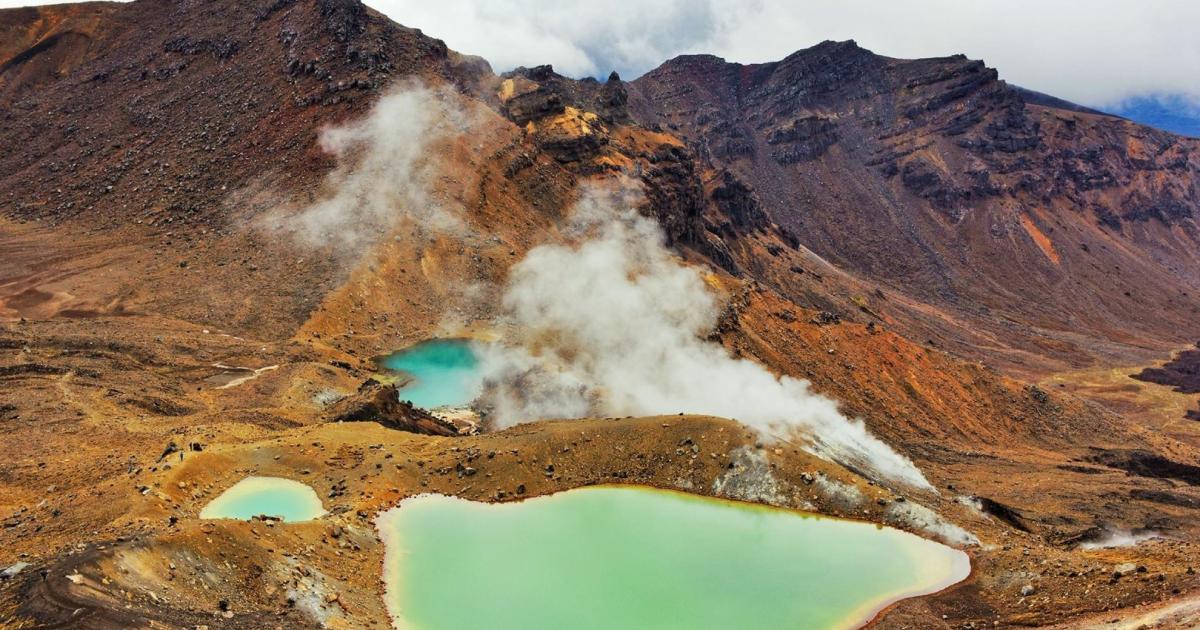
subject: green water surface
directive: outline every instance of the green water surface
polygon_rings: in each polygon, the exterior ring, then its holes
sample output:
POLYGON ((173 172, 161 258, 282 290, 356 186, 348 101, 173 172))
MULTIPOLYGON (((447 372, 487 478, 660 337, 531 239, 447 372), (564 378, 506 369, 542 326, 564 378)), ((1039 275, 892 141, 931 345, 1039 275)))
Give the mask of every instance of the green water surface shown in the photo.
POLYGON ((901 598, 935 591, 967 577, 970 560, 960 551, 894 529, 638 487, 597 486, 509 504, 484 504, 438 495, 418 496, 383 514, 376 523, 387 546, 385 577, 389 610, 400 627, 430 630, 470 628, 507 629, 729 629, 788 628, 815 630, 858 627, 884 606, 901 598))
POLYGON ((201 519, 230 519, 249 520, 256 516, 264 515, 277 517, 285 521, 299 521, 315 519, 325 513, 321 500, 312 488, 302 483, 284 478, 252 476, 242 480, 224 492, 204 507, 200 513, 201 519))
POLYGON ((401 399, 410 401, 417 406, 429 409, 445 406, 457 406, 466 405, 478 397, 482 389, 482 377, 478 369, 478 361, 469 341, 460 339, 446 339, 426 341, 383 358, 378 362, 386 369, 403 372, 413 377, 413 381, 403 387, 400 392, 401 399))

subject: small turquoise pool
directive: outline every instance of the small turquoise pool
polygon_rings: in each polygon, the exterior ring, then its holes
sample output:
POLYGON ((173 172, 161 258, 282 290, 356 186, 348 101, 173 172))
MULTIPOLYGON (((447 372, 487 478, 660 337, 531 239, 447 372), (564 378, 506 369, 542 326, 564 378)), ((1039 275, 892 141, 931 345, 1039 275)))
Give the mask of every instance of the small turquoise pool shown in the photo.
POLYGON ((841 630, 860 627, 885 606, 901 599, 937 591, 966 578, 971 568, 965 552, 886 527, 640 487, 599 485, 513 503, 487 504, 438 495, 417 496, 382 514, 376 523, 386 547, 384 574, 387 605, 397 627, 428 630, 481 627, 494 630, 585 629, 760 629, 841 630))
POLYGON ((400 389, 401 400, 410 400, 414 405, 428 409, 449 406, 462 406, 470 403, 482 393, 483 379, 479 369, 479 360, 473 349, 470 341, 461 339, 447 339, 426 341, 382 358, 378 362, 381 367, 409 375, 414 379, 400 389))
POLYGON ((250 520, 257 516, 270 516, 279 518, 284 521, 298 521, 311 520, 325 514, 322 502, 312 488, 302 483, 285 478, 252 476, 242 480, 208 503, 200 512, 200 519, 227 519, 250 520))

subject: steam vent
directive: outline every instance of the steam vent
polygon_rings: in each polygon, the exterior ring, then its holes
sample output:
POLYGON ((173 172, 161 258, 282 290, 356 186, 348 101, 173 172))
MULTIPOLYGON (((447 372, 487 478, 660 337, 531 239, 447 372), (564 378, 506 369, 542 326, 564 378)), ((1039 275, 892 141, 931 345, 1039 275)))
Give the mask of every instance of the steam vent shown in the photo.
POLYGON ((1200 101, 1188 60, 1200 60, 1200 10, 1187 3, 1118 4, 1088 13, 1052 0, 1031 11, 987 3, 759 2, 727 7, 704 3, 519 3, 326 0, 146 0, 20 5, 0 0, 0 630, 233 629, 927 630, 1200 628, 1200 101))

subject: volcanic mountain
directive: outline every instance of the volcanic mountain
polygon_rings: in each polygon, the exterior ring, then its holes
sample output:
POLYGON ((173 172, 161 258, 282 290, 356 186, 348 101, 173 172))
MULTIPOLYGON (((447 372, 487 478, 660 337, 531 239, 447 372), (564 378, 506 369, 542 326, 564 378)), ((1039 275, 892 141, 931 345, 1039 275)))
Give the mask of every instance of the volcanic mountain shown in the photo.
POLYGON ((859 518, 939 537, 964 528, 975 573, 960 587, 889 607, 875 622, 879 628, 1086 627, 1115 618, 1184 623, 1196 615, 1195 549, 1200 437, 1196 424, 1160 406, 1194 398, 1127 377, 1200 339, 1200 143, 1008 85, 982 62, 961 58, 891 60, 848 42, 825 42, 769 64, 741 65, 704 55, 679 57, 632 81, 567 78, 546 65, 503 72, 352 0, 139 0, 0 10, 0 426, 9 455, 0 470, 0 565, 16 568, 0 585, 0 624, 12 627, 377 627, 390 623, 377 586, 383 551, 369 519, 406 496, 429 491, 496 503, 597 483, 640 483, 859 518), (462 437, 422 410, 387 403, 373 358, 432 336, 511 336, 502 288, 532 249, 572 237, 571 214, 590 185, 618 181, 639 191, 630 202, 719 300, 719 317, 703 339, 782 376, 801 378, 919 468, 934 488, 909 488, 785 442, 773 444, 731 419, 692 416, 544 421, 462 437), (325 521, 287 526, 196 519, 205 501, 249 472, 300 478, 328 499, 325 521), (1081 548, 1115 530, 1160 532, 1164 538, 1134 547, 1081 548), (340 197, 388 200, 392 214, 313 214, 313 208, 341 208, 340 197), (432 95, 433 115, 390 105, 415 92, 432 95), (380 141, 429 129, 417 152, 380 141), (431 229, 450 210, 454 229, 431 229))
MULTIPOLYGON (((894 300, 875 300, 874 309, 894 314, 912 334, 925 334, 953 352, 1030 368, 1052 361, 1078 365, 1099 358, 1134 356, 1164 340, 1177 347, 1193 337, 1198 306, 1197 142, 1043 98, 1003 83, 991 68, 961 56, 911 61, 880 57, 849 42, 827 42, 772 63, 746 67, 709 56, 678 57, 633 82, 631 108, 640 124, 668 129, 686 139, 711 168, 728 170, 752 188, 769 217, 796 236, 803 246, 835 266, 873 283, 894 300)), ((804 292, 785 275, 770 280, 783 294, 799 298, 804 292)))

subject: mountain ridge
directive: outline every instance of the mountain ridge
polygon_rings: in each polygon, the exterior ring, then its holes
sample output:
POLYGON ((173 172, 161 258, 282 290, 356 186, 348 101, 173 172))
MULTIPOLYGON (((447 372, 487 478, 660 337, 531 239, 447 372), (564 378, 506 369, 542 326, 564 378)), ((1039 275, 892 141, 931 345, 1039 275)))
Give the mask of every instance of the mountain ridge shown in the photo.
MULTIPOLYGON (((1191 245, 1156 251, 1179 237, 1165 233, 1180 226, 1195 243, 1196 143, 1104 115, 1027 104, 1024 91, 1009 87, 981 63, 958 56, 920 60, 894 60, 873 55, 850 42, 828 42, 772 63, 745 66, 721 62, 714 57, 681 57, 631 82, 631 107, 640 123, 678 132, 719 168, 730 168, 755 189, 774 220, 790 230, 819 255, 870 278, 887 280, 892 289, 915 285, 920 300, 951 306, 968 291, 971 302, 998 305, 1014 296, 987 297, 974 287, 993 287, 1007 273, 1010 287, 1021 288, 1021 276, 1044 277, 1039 287, 1026 287, 1021 303, 1061 281, 1064 260, 1108 248, 1126 250, 1131 239, 1147 250, 1137 261, 1114 261, 1113 266, 1138 266, 1141 275, 1163 285, 1157 298, 1173 307, 1180 290, 1195 292, 1197 277, 1172 271, 1196 267, 1191 245), (1055 247, 1051 231, 1067 219, 1080 234, 1055 247), (1013 255, 1027 261, 1022 272, 988 268, 1013 255), (791 200, 803 200, 826 215, 782 211, 791 200), (976 249, 993 250, 964 269, 955 259, 976 249), (1157 179, 1164 170, 1180 174, 1179 182, 1162 185, 1157 179), (1063 140, 1092 145, 1091 152, 1055 145, 1063 140), (919 277, 927 269, 941 269, 941 276, 919 277), (869 250, 856 244, 869 239, 880 243, 869 250), (1168 256, 1174 259, 1164 270, 1158 261, 1168 256), (1133 152, 1116 138, 1129 137, 1133 152)), ((1112 279, 1089 278, 1088 288, 1101 288, 1112 279)), ((1117 319, 1136 322, 1137 313, 1122 309, 1117 319)), ((1046 313, 1011 314, 1024 319, 1046 313)), ((1098 321, 1111 316, 1088 315, 1098 321)))
MULTIPOLYGON (((1196 143, 1108 116, 1032 102, 983 63, 958 56, 919 60, 881 58, 851 42, 826 42, 771 63, 742 66, 704 55, 679 57, 638 79, 574 80, 541 65, 501 73, 423 33, 393 23, 355 0, 137 0, 88 22, 65 8, 40 8, 46 22, 0 61, 0 164, 0 427, 13 458, 0 480, 0 565, 29 560, 28 570, 0 583, 0 619, 99 628, 223 624, 233 628, 385 625, 391 622, 378 588, 384 553, 369 518, 409 495, 434 492, 487 502, 513 501, 598 483, 639 483, 866 520, 937 538, 949 522, 977 536, 971 580, 944 592, 901 602, 874 621, 878 628, 1032 626, 1079 628, 1195 599, 1200 580, 1183 570, 1195 549, 1200 427, 1180 417, 1145 423, 1138 405, 1169 395, 1127 376, 1197 338, 1196 143), (716 324, 697 340, 836 401, 839 412, 915 464, 937 490, 901 487, 815 456, 791 440, 773 442, 732 420, 688 415, 539 421, 471 436, 422 436, 371 423, 330 423, 331 401, 376 387, 376 357, 431 337, 504 337, 503 286, 532 249, 572 241, 571 211, 589 185, 616 182, 641 192, 627 203, 657 221, 665 244, 716 303, 716 324), (313 244, 277 228, 336 196, 370 144, 329 152, 330 128, 388 136, 393 126, 361 127, 383 103, 399 138, 410 128, 467 120, 417 147, 436 167, 418 196, 392 186, 383 220, 356 224, 349 244, 323 231, 313 244), (198 521, 200 505, 247 473, 298 477, 327 499, 330 515, 311 525, 198 521), (439 232, 403 206, 413 199, 453 210, 463 229, 439 232), (1090 551, 1078 546, 1121 530, 1165 533, 1147 544, 1090 551), (1076 395, 1088 369, 1105 373, 1104 398, 1076 395), (416 93, 436 105, 431 119, 389 100, 416 93)), ((413 186, 402 159, 368 175, 413 186)))

